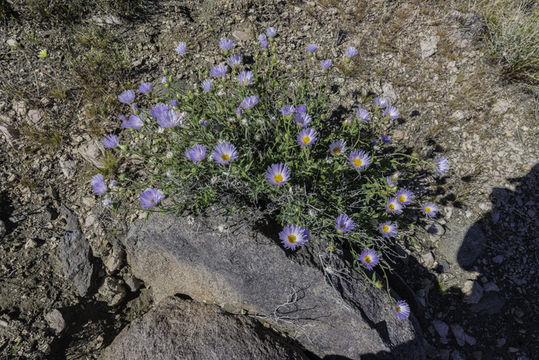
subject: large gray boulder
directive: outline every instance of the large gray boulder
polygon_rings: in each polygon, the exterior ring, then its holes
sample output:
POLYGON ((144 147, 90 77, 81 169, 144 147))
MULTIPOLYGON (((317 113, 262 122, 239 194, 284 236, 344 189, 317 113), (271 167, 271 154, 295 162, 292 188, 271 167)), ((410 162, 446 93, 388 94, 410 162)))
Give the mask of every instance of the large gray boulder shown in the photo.
POLYGON ((308 360, 303 351, 270 329, 264 327, 256 321, 246 316, 229 314, 225 313, 216 305, 207 305, 177 298, 169 297, 160 302, 157 307, 133 322, 118 335, 112 343, 104 352, 102 360, 128 360, 173 359, 192 360, 249 359, 271 360, 282 359, 308 360))
POLYGON ((393 305, 386 292, 369 285, 354 271, 336 255, 327 259, 327 251, 318 248, 315 240, 295 253, 284 249, 277 241, 278 228, 273 239, 244 227, 234 227, 235 231, 225 230, 229 225, 221 218, 214 216, 193 222, 171 215, 154 214, 144 222, 134 224, 124 242, 128 260, 134 275, 144 281, 152 290, 156 302, 175 294, 186 294, 195 300, 217 304, 229 311, 237 313, 245 312, 263 319, 298 341, 307 349, 320 357, 339 356, 357 359, 364 355, 375 354, 381 359, 423 359, 422 335, 413 319, 398 321, 392 313, 393 305))

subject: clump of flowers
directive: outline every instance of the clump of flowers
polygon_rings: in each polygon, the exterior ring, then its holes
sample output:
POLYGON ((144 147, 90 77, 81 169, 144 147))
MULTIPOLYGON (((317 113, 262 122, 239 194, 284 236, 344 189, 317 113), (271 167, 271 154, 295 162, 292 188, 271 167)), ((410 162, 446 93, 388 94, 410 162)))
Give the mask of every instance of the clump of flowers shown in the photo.
MULTIPOLYGON (((110 134, 102 141, 105 149, 134 162, 119 178, 118 186, 108 186, 102 173, 92 177, 90 184, 95 194, 107 196, 107 204, 115 204, 110 199, 123 194, 123 199, 136 198, 135 205, 154 211, 159 209, 187 213, 200 213, 215 205, 256 209, 260 213, 274 218, 281 225, 274 233, 286 251, 299 251, 313 241, 324 243, 326 249, 345 248, 353 254, 355 268, 365 274, 367 280, 378 286, 375 276, 390 269, 391 249, 411 236, 414 218, 420 215, 425 221, 438 216, 438 206, 424 198, 425 191, 415 191, 412 171, 420 168, 442 175, 449 171, 449 162, 442 156, 431 162, 419 160, 416 155, 390 140, 391 128, 400 116, 397 106, 383 97, 363 98, 358 106, 346 109, 344 116, 336 115, 340 99, 332 90, 334 73, 340 71, 340 66, 331 67, 334 60, 338 63, 343 59, 320 59, 319 54, 333 53, 313 43, 306 44, 300 50, 314 75, 301 78, 286 73, 275 43, 284 40, 273 27, 260 33, 254 54, 247 54, 243 44, 236 44, 224 36, 212 49, 221 59, 199 70, 197 84, 182 86, 167 71, 161 80, 139 84, 138 93, 128 89, 117 96, 128 115, 119 115, 120 136, 110 134), (254 60, 244 64, 243 58, 254 60)), ((196 67, 194 57, 188 56, 187 43, 182 42, 174 49, 184 65, 196 67)), ((393 311, 399 320, 408 317, 411 309, 404 301, 398 301, 393 311)), ((351 47, 341 50, 345 63, 354 62, 360 51, 351 47)))

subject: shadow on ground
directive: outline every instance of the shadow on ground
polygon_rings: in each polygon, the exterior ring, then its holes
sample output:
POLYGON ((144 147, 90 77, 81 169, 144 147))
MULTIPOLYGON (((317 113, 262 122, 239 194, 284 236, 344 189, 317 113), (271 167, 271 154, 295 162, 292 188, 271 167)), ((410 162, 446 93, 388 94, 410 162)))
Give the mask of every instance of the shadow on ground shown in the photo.
MULTIPOLYGON (((396 288, 397 292, 409 301, 414 314, 421 324, 428 342, 427 353, 430 358, 451 359, 509 359, 530 360, 539 357, 539 344, 536 339, 539 335, 536 319, 539 314, 539 306, 536 300, 539 295, 536 272, 539 267, 538 232, 539 219, 536 214, 538 202, 539 163, 526 176, 508 180, 514 186, 514 190, 506 188, 494 188, 490 194, 491 210, 468 228, 456 255, 456 265, 438 257, 438 266, 431 272, 414 258, 409 258, 407 264, 397 265, 396 273, 401 275, 406 283, 413 289, 413 293, 402 288, 396 288), (468 287, 456 286, 444 288, 440 281, 440 275, 468 274, 468 287), (470 261, 470 252, 475 252, 474 260, 470 261), (420 296, 424 296, 422 302, 418 301, 420 296)), ((380 353, 365 355, 364 359, 378 359, 395 358, 392 354, 380 353)), ((440 241, 455 241, 451 236, 442 237, 440 241)))

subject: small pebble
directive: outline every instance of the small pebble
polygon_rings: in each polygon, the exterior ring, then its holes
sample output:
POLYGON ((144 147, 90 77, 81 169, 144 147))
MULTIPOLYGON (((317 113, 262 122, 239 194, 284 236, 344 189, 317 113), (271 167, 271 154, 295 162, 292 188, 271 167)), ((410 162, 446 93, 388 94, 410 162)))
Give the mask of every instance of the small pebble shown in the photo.
POLYGON ((440 336, 440 337, 445 338, 447 337, 449 330, 449 326, 444 322, 440 320, 434 320, 433 323, 433 325, 436 330, 440 336))
POLYGON ((33 239, 29 239, 25 244, 24 248, 27 249, 33 248, 37 247, 37 242, 33 239))

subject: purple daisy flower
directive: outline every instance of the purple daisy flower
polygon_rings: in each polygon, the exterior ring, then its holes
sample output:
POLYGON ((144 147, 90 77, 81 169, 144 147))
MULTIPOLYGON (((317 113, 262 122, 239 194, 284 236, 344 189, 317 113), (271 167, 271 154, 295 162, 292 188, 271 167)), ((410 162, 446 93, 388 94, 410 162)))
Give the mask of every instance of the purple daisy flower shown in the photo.
POLYGON ((139 111, 139 108, 137 104, 135 103, 134 103, 131 105, 132 109, 135 113, 139 111))
POLYGON ((340 155, 346 151, 345 142, 345 141, 341 139, 342 140, 335 141, 331 144, 329 150, 332 155, 336 156, 340 155))
POLYGON ((118 99, 121 103, 128 104, 129 104, 134 101, 135 97, 135 92, 132 90, 127 90, 118 95, 118 99))
POLYGON ((304 147, 305 146, 309 146, 313 144, 317 141, 317 134, 315 130, 311 128, 306 128, 301 131, 297 137, 297 140, 300 145, 300 146, 304 147))
POLYGON ((406 206, 412 203, 412 201, 414 198, 414 194, 409 190, 405 189, 401 189, 395 194, 396 198, 402 205, 406 206))
POLYGON ((357 119, 361 122, 367 122, 370 118, 370 114, 368 110, 360 108, 360 109, 357 110, 356 115, 357 119))
POLYGON ((394 313, 398 320, 404 320, 409 317, 410 313, 410 308, 406 301, 402 300, 401 300, 396 303, 394 310, 394 313))
POLYGON ((243 59, 241 55, 232 55, 228 58, 227 62, 230 67, 239 67, 241 64, 241 62, 243 59))
MULTIPOLYGON (((393 176, 387 176, 386 179, 386 181, 389 187, 392 188, 397 186, 397 185, 396 181, 391 177, 393 176)), ((397 197, 398 199, 398 196, 397 197)))
POLYGON ((286 225, 283 229, 279 234, 279 237, 284 247, 289 249, 294 250, 298 247, 303 245, 307 242, 306 233, 308 230, 299 226, 295 225, 286 225))
POLYGON ((312 54, 316 52, 318 48, 319 47, 315 44, 310 44, 308 45, 307 46, 307 52, 310 54, 312 54))
POLYGON ((253 107, 257 104, 259 103, 259 98, 256 96, 249 96, 245 97, 240 105, 243 109, 249 109, 253 107))
POLYGON ((304 127, 311 123, 312 119, 307 113, 303 112, 297 112, 295 116, 295 121, 298 126, 303 128, 304 127))
POLYGON ((423 214, 427 216, 432 218, 436 216, 439 210, 437 206, 433 203, 425 203, 424 205, 423 203, 422 210, 423 214))
POLYGON ((370 157, 367 153, 363 151, 353 150, 350 154, 348 159, 350 163, 355 170, 361 170, 365 169, 370 165, 371 159, 370 157))
POLYGON ((310 240, 311 239, 311 235, 310 231, 306 228, 302 228, 304 237, 304 242, 306 242, 310 240))
POLYGON ((118 119, 122 121, 127 121, 127 120, 126 116, 122 115, 120 115, 119 114, 118 119))
POLYGON ((382 109, 382 108, 386 108, 388 106, 388 102, 387 99, 380 97, 378 97, 374 99, 374 103, 376 107, 382 109))
POLYGON ((384 223, 379 225, 379 230, 384 237, 393 237, 397 235, 397 227, 396 225, 391 223, 391 221, 388 221, 384 223))
POLYGON ((223 38, 219 41, 219 45, 222 50, 227 51, 231 50, 234 45, 234 43, 232 40, 224 38, 223 38))
POLYGON ((227 62, 229 66, 234 67, 239 67, 242 63, 242 56, 240 55, 233 55, 229 57, 227 62))
POLYGON ((119 143, 119 139, 117 135, 110 134, 104 138, 103 143, 104 148, 112 148, 116 147, 119 143))
POLYGON ((242 117, 243 115, 243 111, 241 107, 237 107, 235 112, 238 117, 242 117))
POLYGON ((226 65, 221 65, 223 64, 219 65, 218 65, 212 68, 210 71, 211 76, 215 77, 216 78, 221 78, 225 76, 227 71, 227 69, 226 65))
POLYGON ((150 208, 157 204, 158 203, 164 198, 164 194, 159 190, 155 188, 151 188, 146 190, 140 195, 140 204, 145 208, 150 208))
POLYGON ((268 47, 268 43, 267 38, 265 34, 261 34, 258 36, 258 40, 260 44, 263 49, 267 49, 268 47))
POLYGON ((156 118, 159 126, 163 128, 171 128, 176 126, 180 124, 181 120, 175 110, 168 105, 163 103, 159 103, 154 106, 150 112, 150 114, 156 118))
POLYGON ((391 140, 389 136, 382 134, 381 136, 381 140, 383 144, 387 144, 391 143, 391 140))
POLYGON ((266 180, 271 184, 275 186, 280 186, 285 185, 290 177, 290 171, 287 165, 282 163, 274 164, 268 167, 267 171, 265 175, 266 180))
POLYGON ((448 160, 444 157, 440 157, 435 160, 435 171, 440 174, 442 175, 446 173, 449 169, 450 168, 449 165, 448 160))
POLYGON ((153 86, 152 83, 148 82, 144 82, 146 83, 143 83, 139 86, 138 91, 143 94, 146 94, 152 91, 153 90, 153 86))
POLYGON ((329 70, 330 66, 331 68, 332 60, 330 59, 324 59, 326 60, 322 60, 321 63, 322 68, 326 70, 329 70))
POLYGON ((254 80, 253 72, 251 71, 243 71, 238 74, 237 79, 239 83, 240 86, 247 86, 252 84, 254 80))
POLYGON ((211 156, 214 161, 220 164, 226 165, 238 157, 238 155, 235 146, 228 142, 223 142, 216 145, 213 150, 211 156))
POLYGON ((186 47, 186 43, 184 42, 179 42, 178 46, 174 49, 177 53, 178 55, 182 56, 186 54, 187 54, 186 47))
POLYGON ((372 270, 373 270, 373 268, 379 264, 379 257, 377 253, 374 250, 370 249, 364 249, 360 255, 359 255, 358 259, 367 269, 372 270))
POLYGON ((358 50, 354 47, 348 47, 345 51, 345 56, 350 59, 358 55, 358 50))
POLYGON ((121 125, 121 127, 126 128, 131 128, 137 130, 143 127, 143 120, 142 115, 139 115, 131 114, 128 121, 126 118, 125 120, 121 125))
POLYGON ((205 79, 202 83, 202 85, 201 86, 204 92, 207 93, 211 91, 213 87, 213 80, 211 79, 205 79))
POLYGON ((107 189, 107 186, 102 174, 98 174, 93 176, 90 182, 90 184, 93 188, 94 193, 98 194, 96 195, 101 195, 105 193, 107 189))
POLYGON ((292 115, 295 111, 295 109, 293 105, 285 105, 281 107, 280 111, 283 116, 287 116, 292 115))
POLYGON ((179 104, 178 100, 172 100, 169 102, 171 106, 177 108, 179 107, 179 104))
POLYGON ((302 104, 302 105, 297 106, 296 111, 298 113, 304 113, 308 110, 307 109, 306 105, 302 104))
POLYGON ((274 27, 270 27, 266 29, 266 33, 267 37, 272 38, 274 38, 277 34, 277 32, 275 28, 274 27))
POLYGON ((336 219, 335 226, 336 230, 345 233, 351 231, 355 226, 355 224, 353 220, 345 214, 340 214, 336 219))
POLYGON ((202 145, 197 145, 192 148, 186 150, 185 152, 185 156, 190 160, 196 163, 200 163, 206 156, 206 149, 207 148, 202 145))
POLYGON ((393 106, 389 106, 384 110, 384 114, 390 119, 398 119, 400 114, 399 110, 395 107, 393 106))
POLYGON ((396 199, 398 198, 388 198, 386 205, 386 208, 389 213, 396 214, 401 214, 403 210, 403 205, 396 199))

